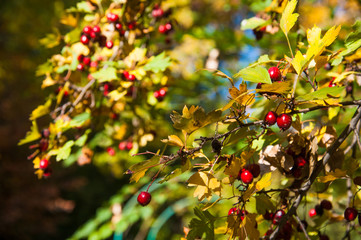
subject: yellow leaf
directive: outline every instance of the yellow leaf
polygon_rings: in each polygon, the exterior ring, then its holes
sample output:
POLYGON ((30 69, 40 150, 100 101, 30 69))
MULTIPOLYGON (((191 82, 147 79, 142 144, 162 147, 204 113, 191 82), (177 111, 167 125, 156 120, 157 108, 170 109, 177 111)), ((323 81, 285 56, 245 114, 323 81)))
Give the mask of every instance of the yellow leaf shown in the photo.
POLYGON ((122 140, 124 137, 127 131, 127 124, 123 124, 119 126, 114 126, 114 129, 113 138, 118 140, 122 140))
POLYGON ((30 131, 27 132, 25 138, 19 141, 18 145, 22 145, 26 143, 34 141, 40 138, 41 137, 41 133, 40 135, 36 121, 32 121, 32 125, 30 131))
POLYGON ((62 24, 70 26, 75 28, 76 26, 77 28, 77 18, 75 18, 73 14, 67 14, 63 16, 60 21, 62 24))
POLYGON ((269 173, 264 174, 260 180, 256 183, 256 191, 259 191, 271 185, 271 178, 272 172, 267 172, 269 173))
POLYGON ((307 58, 306 60, 303 55, 300 51, 297 51, 295 56, 291 63, 292 63, 292 65, 296 71, 299 76, 301 72, 302 72, 304 67, 307 62, 307 58))
POLYGON ((333 172, 329 172, 326 176, 322 176, 318 178, 318 181, 323 183, 327 183, 328 182, 333 181, 340 178, 345 177, 347 176, 347 172, 345 169, 344 171, 339 169, 335 169, 335 171, 333 172))
POLYGON ((138 182, 140 178, 144 176, 146 171, 150 168, 155 166, 159 165, 160 157, 159 155, 155 155, 150 159, 133 165, 128 169, 126 173, 128 174, 132 174, 132 176, 130 179, 131 183, 133 181, 138 182))
POLYGON ((49 73, 46 73, 46 78, 43 80, 41 88, 46 88, 46 87, 54 85, 56 83, 51 77, 49 73))
POLYGON ((250 213, 248 213, 244 218, 241 224, 241 228, 244 228, 245 236, 247 239, 252 240, 258 240, 260 236, 260 234, 256 227, 257 225, 256 218, 258 214, 250 213))
POLYGON ((188 181, 187 181, 189 186, 197 186, 197 187, 194 193, 194 197, 197 197, 199 201, 203 200, 205 198, 209 199, 212 197, 212 193, 214 193, 218 195, 220 195, 221 191, 221 185, 220 183, 212 174, 203 172, 197 172, 190 177, 188 181))
POLYGON ((170 145, 175 146, 183 147, 184 145, 182 141, 178 136, 174 135, 170 135, 169 137, 168 135, 168 139, 165 139, 161 140, 161 141, 170 145))
POLYGON ((145 48, 136 48, 124 59, 124 63, 130 68, 134 67, 136 63, 136 62, 140 62, 144 60, 146 56, 147 49, 145 48))
POLYGON ((43 116, 50 112, 49 108, 51 105, 51 99, 50 99, 43 105, 41 105, 37 107, 37 108, 33 110, 31 116, 30 115, 30 120, 34 120, 42 116, 43 116))
POLYGON ((78 43, 74 43, 71 47, 71 49, 75 54, 77 56, 81 55, 88 56, 90 51, 88 47, 80 42, 76 42, 78 43))
POLYGON ((312 45, 310 44, 316 45, 318 44, 321 38, 321 29, 319 27, 315 26, 311 29, 307 29, 307 39, 309 44, 312 45))
POLYGON ((295 13, 293 13, 295 9, 297 4, 297 0, 292 0, 288 2, 282 14, 282 16, 280 22, 280 26, 283 32, 287 35, 289 31, 294 25, 298 18, 299 14, 295 13))
POLYGON ((336 29, 336 26, 333 26, 332 28, 328 30, 322 39, 323 44, 327 47, 328 46, 332 44, 337 37, 341 29, 341 26, 338 26, 336 29))
POLYGON ((229 159, 230 165, 226 167, 224 172, 228 175, 234 177, 232 178, 237 178, 239 172, 242 167, 246 164, 246 160, 242 158, 234 157, 236 156, 232 155, 231 156, 229 159))

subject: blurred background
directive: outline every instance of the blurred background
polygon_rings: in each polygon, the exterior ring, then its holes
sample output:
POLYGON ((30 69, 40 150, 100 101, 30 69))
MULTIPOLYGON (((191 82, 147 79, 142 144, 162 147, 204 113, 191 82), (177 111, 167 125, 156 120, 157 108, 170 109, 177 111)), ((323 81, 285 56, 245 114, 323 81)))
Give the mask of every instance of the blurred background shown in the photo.
MULTIPOLYGON (((65 168, 59 164, 55 164, 52 178, 38 180, 34 174, 32 162, 27 160, 27 156, 31 153, 26 146, 17 147, 18 140, 23 138, 30 127, 29 115, 34 108, 43 102, 49 92, 40 89, 42 79, 35 76, 36 67, 45 62, 51 55, 59 52, 61 46, 49 49, 41 46, 38 41, 55 28, 60 26, 59 21, 65 9, 76 4, 74 0, 53 1, 37 0, 14 0, 2 2, 0 8, 0 175, 0 239, 67 239, 81 226, 94 217, 108 219, 120 210, 112 209, 110 216, 109 200, 116 202, 114 196, 131 198, 131 194, 137 191, 136 187, 130 189, 123 187, 130 182, 128 177, 120 177, 92 164, 80 167, 75 165, 65 168), (103 215, 98 209, 103 206, 105 210, 103 215)), ((174 48, 172 57, 179 60, 178 69, 174 69, 175 78, 185 82, 190 91, 186 99, 174 89, 173 98, 168 108, 178 110, 185 104, 201 103, 206 109, 218 104, 220 99, 225 99, 227 94, 227 82, 212 77, 205 73, 193 73, 198 69, 206 65, 212 49, 218 50, 212 53, 219 57, 215 64, 221 70, 232 75, 242 67, 255 60, 263 53, 283 55, 285 50, 276 48, 277 41, 285 41, 281 33, 265 35, 260 41, 256 42, 256 38, 252 31, 240 32, 240 24, 242 19, 250 17, 260 9, 273 1, 209 0, 189 1, 185 0, 173 9, 180 30, 174 35, 174 48), (264 49, 273 45, 273 49, 264 49), (192 55, 196 51, 197 56, 192 55)), ((333 1, 300 1, 301 25, 309 27, 316 23, 322 27, 343 23, 352 23, 360 13, 360 1, 333 1)), ((173 235, 175 239, 183 234, 183 228, 188 222, 181 217, 187 214, 181 211, 188 206, 190 202, 182 201, 181 195, 192 195, 192 191, 187 191, 184 187, 164 186, 165 190, 157 196, 161 206, 158 210, 157 215, 159 220, 157 228, 153 228, 153 234, 161 232, 157 239, 166 239, 173 235), (176 196, 170 196, 174 209, 168 209, 166 203, 168 197, 177 191, 176 196), (172 216, 172 223, 164 228, 165 221, 172 216)), ((133 229, 127 229, 128 239, 145 239, 150 226, 138 222, 133 229)), ((88 232, 83 227, 83 234, 91 233, 98 225, 93 222, 88 222, 88 232)), ((142 212, 145 219, 151 212, 142 212)), ((150 180, 145 178, 137 187, 150 180)), ((170 110, 164 115, 169 116, 170 110)))

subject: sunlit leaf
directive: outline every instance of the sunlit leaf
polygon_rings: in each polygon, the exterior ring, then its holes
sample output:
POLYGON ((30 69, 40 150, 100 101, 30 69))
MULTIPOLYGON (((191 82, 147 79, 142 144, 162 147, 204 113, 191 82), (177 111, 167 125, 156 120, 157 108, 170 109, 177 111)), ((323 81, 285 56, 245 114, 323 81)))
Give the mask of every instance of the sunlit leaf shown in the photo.
POLYGON ((243 80, 258 83, 267 83, 271 84, 272 82, 270 78, 269 74, 266 68, 259 66, 255 66, 257 67, 249 68, 245 68, 240 71, 236 74, 235 73, 234 77, 241 77, 243 80))
POLYGON ((266 22, 267 21, 261 18, 255 17, 251 17, 253 18, 245 19, 241 22, 241 30, 255 29, 256 28, 265 24, 266 22))
POLYGON ((168 139, 164 139, 161 141, 170 145, 175 146, 183 147, 183 145, 184 145, 182 141, 178 136, 174 135, 170 135, 169 137, 168 135, 168 139))
POLYGON ((41 133, 40 135, 36 121, 32 121, 32 125, 30 131, 27 132, 25 138, 19 141, 18 145, 23 145, 23 144, 31 142, 36 140, 40 138, 41 137, 41 133))
POLYGON ((56 158, 57 161, 63 160, 69 157, 70 153, 71 153, 71 149, 75 142, 72 140, 70 140, 65 143, 63 147, 60 148, 56 151, 58 152, 56 158))
POLYGON ((297 0, 292 0, 288 2, 282 14, 282 16, 280 22, 280 26, 285 35, 287 35, 296 22, 299 15, 300 14, 294 13, 293 13, 295 9, 297 4, 297 0))
POLYGON ((170 57, 166 57, 165 54, 165 52, 162 52, 162 53, 154 57, 154 56, 150 58, 148 62, 143 68, 146 71, 151 71, 155 73, 162 72, 171 65, 171 62, 170 57))
POLYGON ((325 87, 327 88, 323 88, 314 92, 309 93, 302 96, 300 96, 296 97, 296 100, 321 100, 333 97, 335 97, 339 96, 344 89, 344 87, 325 87))
POLYGON ((336 168, 334 172, 330 172, 325 176, 318 177, 318 181, 325 183, 339 179, 347 176, 347 172, 345 169, 344 171, 336 168))
POLYGON ((151 159, 132 165, 127 172, 128 173, 132 174, 131 179, 130 177, 130 182, 134 182, 132 181, 138 182, 140 178, 142 178, 145 174, 146 171, 150 168, 157 165, 159 163, 160 157, 159 155, 154 155, 151 159))
POLYGON ((44 105, 39 105, 36 109, 35 108, 32 112, 30 116, 30 120, 34 120, 49 113, 50 111, 50 107, 52 102, 50 98, 44 105))
POLYGON ((96 79, 100 82, 102 82, 114 80, 118 78, 116 73, 116 69, 112 67, 107 67, 109 68, 103 68, 96 72, 92 73, 92 77, 96 79))

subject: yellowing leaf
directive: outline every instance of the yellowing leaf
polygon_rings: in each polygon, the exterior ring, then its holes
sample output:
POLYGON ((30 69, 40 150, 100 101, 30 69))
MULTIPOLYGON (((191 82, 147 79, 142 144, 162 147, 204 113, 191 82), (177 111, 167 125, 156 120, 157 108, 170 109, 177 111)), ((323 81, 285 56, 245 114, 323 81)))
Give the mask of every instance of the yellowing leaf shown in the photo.
POLYGON ((54 81, 51 77, 49 73, 47 73, 46 76, 47 77, 43 80, 41 88, 46 88, 46 87, 54 85, 56 82, 57 81, 54 81))
POLYGON ((30 117, 30 120, 34 120, 49 113, 50 110, 49 109, 51 105, 51 99, 50 99, 43 105, 38 106, 35 110, 34 109, 30 117))
POLYGON ((271 178, 272 172, 267 172, 269 173, 264 174, 260 180, 256 183, 256 191, 259 191, 271 185, 271 178))
POLYGON ((255 91, 257 92, 264 93, 270 93, 283 94, 287 94, 291 92, 292 91, 292 87, 293 81, 291 80, 289 81, 287 81, 275 82, 271 84, 262 84, 260 89, 256 89, 255 91))
POLYGON ((183 147, 183 145, 184 145, 182 141, 178 136, 174 135, 170 135, 169 137, 168 135, 168 139, 165 139, 161 140, 161 141, 170 145, 175 146, 183 147))
POLYGON ((335 171, 333 172, 329 172, 326 176, 322 176, 318 178, 318 181, 324 183, 325 183, 336 180, 337 179, 342 178, 347 176, 347 171, 345 170, 335 169, 335 171))
POLYGON ((292 63, 292 65, 296 71, 299 76, 300 74, 303 70, 307 62, 307 60, 300 51, 297 51, 295 56, 291 63, 292 63))
POLYGON ((321 28, 319 28, 316 26, 315 26, 311 29, 307 29, 307 39, 309 44, 314 44, 314 45, 318 44, 321 38, 321 28))
POLYGON ((131 182, 133 181, 138 182, 140 178, 144 176, 146 171, 150 168, 155 166, 158 165, 160 158, 160 156, 159 155, 155 155, 150 159, 133 165, 128 169, 126 173, 128 174, 132 174, 132 178, 131 176, 130 181, 131 182))
POLYGON ((34 141, 40 138, 41 136, 41 135, 38 130, 38 127, 36 121, 32 121, 32 123, 31 130, 27 132, 25 138, 19 141, 18 145, 22 145, 26 143, 34 141))
POLYGON ((228 175, 234 177, 232 178, 237 178, 239 172, 243 166, 245 166, 247 159, 235 157, 234 155, 231 155, 228 161, 231 163, 225 168, 225 169, 224 173, 228 175))
POLYGON ((288 2, 282 14, 282 16, 280 22, 280 26, 282 30, 285 33, 286 37, 289 31, 294 25, 298 18, 299 14, 295 13, 293 13, 295 9, 297 4, 297 0, 292 0, 288 2))
POLYGON ((196 190, 194 192, 194 197, 197 197, 199 201, 203 200, 205 198, 209 199, 210 198, 211 198, 213 193, 220 195, 221 193, 221 183, 212 174, 203 172, 197 172, 190 177, 188 181, 187 181, 189 186, 197 186, 196 190))
POLYGON ((245 68, 240 71, 236 74, 235 73, 234 77, 241 77, 244 81, 248 81, 258 83, 272 83, 268 72, 267 69, 261 66, 254 66, 256 67, 251 67, 245 68))

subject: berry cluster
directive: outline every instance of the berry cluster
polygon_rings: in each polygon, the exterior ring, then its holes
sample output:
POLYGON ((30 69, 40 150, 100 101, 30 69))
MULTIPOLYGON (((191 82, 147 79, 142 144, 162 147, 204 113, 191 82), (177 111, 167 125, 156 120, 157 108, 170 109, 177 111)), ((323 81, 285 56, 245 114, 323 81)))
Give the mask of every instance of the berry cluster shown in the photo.
POLYGON ((267 113, 264 119, 264 123, 269 126, 274 125, 277 121, 277 126, 283 131, 289 129, 292 123, 292 117, 288 114, 284 113, 280 115, 277 115, 277 113, 273 111, 271 111, 267 113))
POLYGON ((309 216, 312 218, 316 216, 322 216, 324 212, 324 210, 331 210, 332 208, 332 203, 330 201, 326 200, 322 200, 320 204, 316 204, 315 207, 309 210, 309 216))
POLYGON ((158 90, 153 93, 154 97, 159 101, 162 101, 166 95, 167 91, 166 92, 166 88, 162 88, 158 90))
POLYGON ((130 151, 133 147, 133 143, 130 141, 122 141, 124 142, 120 142, 118 146, 119 150, 124 151, 122 150, 126 150, 130 151))

